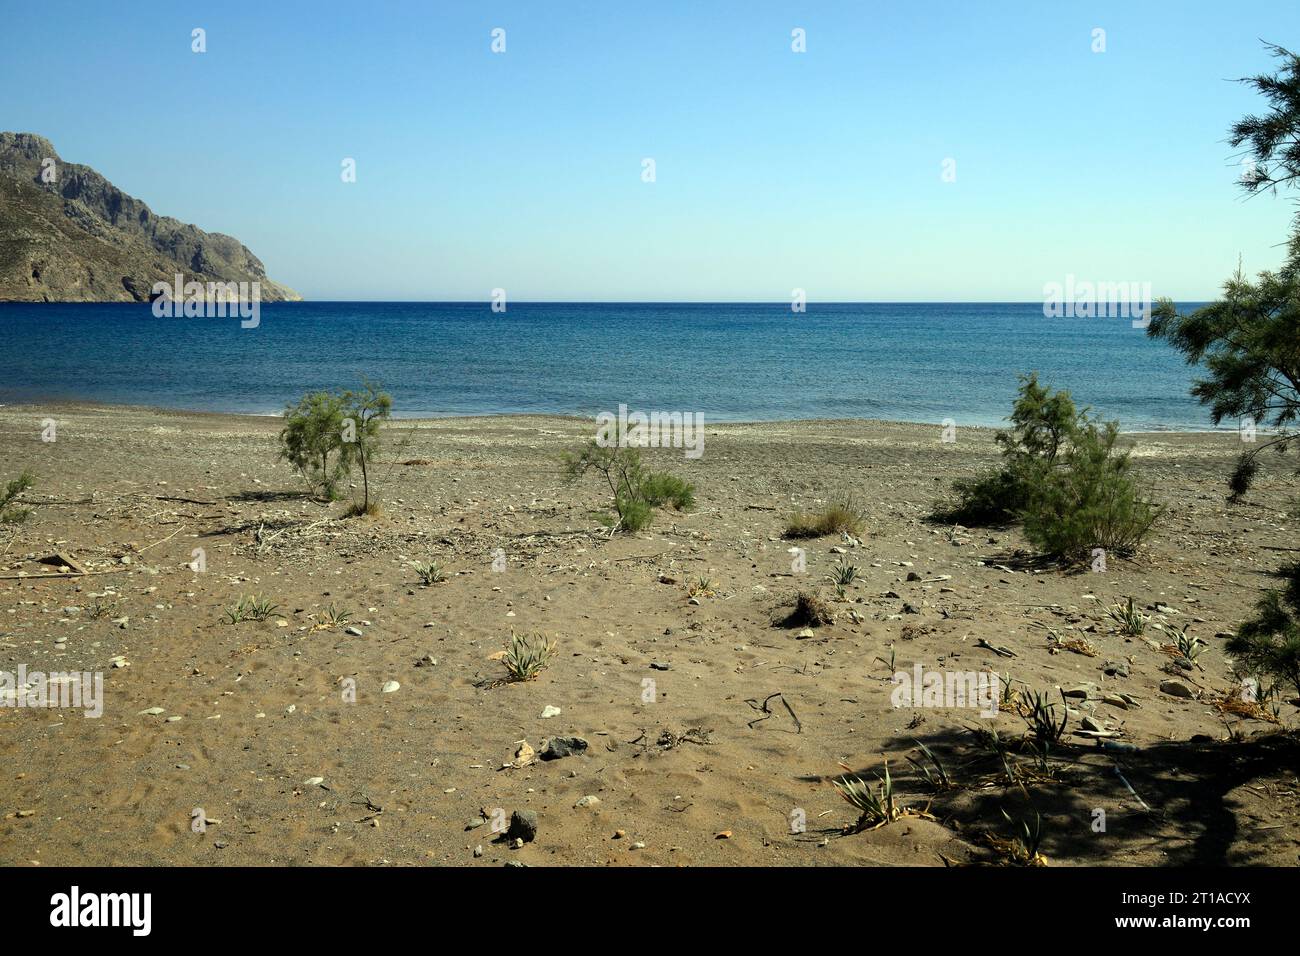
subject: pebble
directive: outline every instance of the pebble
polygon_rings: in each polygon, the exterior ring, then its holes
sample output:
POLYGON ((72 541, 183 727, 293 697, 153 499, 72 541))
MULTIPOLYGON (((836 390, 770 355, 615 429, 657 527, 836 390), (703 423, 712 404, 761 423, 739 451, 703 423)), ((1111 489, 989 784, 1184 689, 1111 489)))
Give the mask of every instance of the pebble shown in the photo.
POLYGON ((393 693, 400 689, 400 683, 395 680, 389 680, 383 685, 382 690, 383 693, 393 693))
POLYGON ((575 804, 575 808, 581 808, 594 807, 601 804, 600 798, 594 795, 586 795, 579 799, 575 804))
POLYGON ((1195 697, 1195 692, 1183 682, 1175 679, 1170 679, 1161 682, 1159 688, 1161 692, 1171 696, 1188 699, 1195 697))
POLYGON ((363 637, 363 632, 358 628, 354 626, 350 626, 345 629, 345 633, 354 636, 359 637, 363 637))
POLYGON ((562 711, 561 708, 547 704, 544 708, 540 716, 543 719, 549 719, 561 715, 562 711))

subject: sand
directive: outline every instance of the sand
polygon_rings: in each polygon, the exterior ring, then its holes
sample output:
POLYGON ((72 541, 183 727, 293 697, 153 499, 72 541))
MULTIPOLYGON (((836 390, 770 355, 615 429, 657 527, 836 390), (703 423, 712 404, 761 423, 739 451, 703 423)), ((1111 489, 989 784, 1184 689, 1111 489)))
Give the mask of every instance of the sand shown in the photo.
POLYGON ((697 484, 697 508, 689 513, 660 512, 646 532, 611 536, 595 516, 608 503, 595 479, 566 483, 557 457, 594 434, 591 421, 525 416, 394 422, 376 480, 381 517, 339 520, 343 507, 312 501, 276 453, 277 419, 84 405, 0 408, 0 479, 34 470, 33 516, 0 544, 0 582, 0 670, 103 673, 104 713, 0 706, 0 864, 342 865, 935 865, 999 861, 996 843, 1014 833, 1001 814, 1042 822, 1041 850, 1051 865, 1296 864, 1300 846, 1296 745, 1297 706, 1281 701, 1278 722, 1224 713, 1215 700, 1241 698, 1222 645, 1294 544, 1292 519, 1275 507, 1291 476, 1272 460, 1247 504, 1226 505, 1222 482, 1239 447, 1235 434, 1128 435, 1164 516, 1141 554, 1075 573, 1034 564, 1019 530, 946 528, 923 520, 955 476, 973 473, 997 456, 990 430, 963 429, 946 445, 938 427, 861 421, 709 426, 701 460, 663 449, 649 457, 697 484), (1021 692, 1096 685, 1092 699, 1073 698, 1067 741, 1054 750, 1049 772, 1010 786, 965 727, 993 726, 1014 742, 1027 724, 1009 707, 990 719, 962 707, 893 707, 891 675, 923 668, 1009 674, 1021 692), (845 764, 872 781, 887 759, 899 803, 919 812, 872 831, 844 833, 858 816, 830 785, 845 764), (861 539, 783 540, 787 516, 848 490, 867 511, 861 539), (1155 628, 1139 638, 1120 635, 1105 609, 1129 595, 1153 618, 1207 640, 1196 669, 1177 674, 1155 628), (558 643, 550 664, 531 682, 501 684, 500 652, 512 632, 541 632, 558 643), (796 590, 821 590, 836 619, 808 635, 772 624, 796 590), (567 735, 586 739, 586 753, 527 764, 516 752, 567 735), (536 812, 537 838, 515 849, 492 827, 518 809, 536 812), (921 740, 941 758, 956 786, 935 791, 913 767, 921 740), (264 594, 279 607, 264 621, 222 622, 242 594, 264 594), (1115 753, 1073 733, 1085 715, 1133 749, 1115 753), (842 603, 824 577, 838 560, 860 567, 842 603), (59 551, 94 574, 34 579, 56 569, 37 560, 59 551), (423 588, 412 564, 441 560, 448 580, 423 588), (314 627, 329 607, 350 614, 346 627, 314 627), (1183 700, 1158 689, 1177 678, 1196 696, 1183 700), (807 572, 792 574, 792 545, 806 548, 807 572), (715 587, 693 601, 687 589, 704 577, 715 587), (57 420, 56 441, 41 441, 42 419, 57 420), (1103 673, 1107 661, 1127 664, 1128 677, 1103 673), (1060 648, 1082 638, 1097 656, 1060 648))

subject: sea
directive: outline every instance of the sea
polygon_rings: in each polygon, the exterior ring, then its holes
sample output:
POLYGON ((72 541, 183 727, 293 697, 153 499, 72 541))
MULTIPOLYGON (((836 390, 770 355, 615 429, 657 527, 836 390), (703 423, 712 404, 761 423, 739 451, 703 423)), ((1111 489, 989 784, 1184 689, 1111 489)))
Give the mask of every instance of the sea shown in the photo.
POLYGON ((261 304, 256 328, 237 318, 158 318, 147 304, 0 304, 0 404, 78 401, 273 415, 308 391, 354 387, 369 379, 392 395, 396 417, 534 414, 589 416, 620 411, 699 413, 708 422, 859 418, 991 426, 1003 425, 1022 375, 1030 372, 1128 430, 1210 431, 1208 412, 1188 392, 1197 371, 1166 343, 1151 339, 1128 318, 1046 317, 1041 303, 810 303, 799 313, 786 303, 509 303, 499 312, 488 302, 303 302, 261 304))

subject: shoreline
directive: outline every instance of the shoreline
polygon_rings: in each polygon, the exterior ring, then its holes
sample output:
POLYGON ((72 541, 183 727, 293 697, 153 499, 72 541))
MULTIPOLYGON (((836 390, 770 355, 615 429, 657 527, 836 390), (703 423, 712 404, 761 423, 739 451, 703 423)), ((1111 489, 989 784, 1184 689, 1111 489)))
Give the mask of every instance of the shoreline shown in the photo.
MULTIPOLYGON (((214 418, 266 420, 283 418, 280 412, 243 412, 214 409, 196 409, 133 403, 104 402, 85 399, 69 399, 44 402, 0 402, 0 410, 11 412, 31 411, 35 413, 63 410, 75 413, 96 411, 142 413, 176 416, 201 416, 214 418)), ((707 428, 744 427, 748 428, 811 425, 861 426, 866 425, 942 428, 942 423, 902 419, 852 418, 727 419, 709 420, 706 416, 704 423, 707 428)), ((417 424, 479 421, 502 422, 519 419, 529 419, 570 423, 593 422, 595 417, 561 413, 509 411, 497 412, 393 415, 390 421, 417 424)), ((1163 428, 1121 429, 1120 434, 1128 436, 1209 435, 1232 435, 1237 429, 1225 427, 1185 428, 1163 428)), ((981 432, 994 432, 1005 429, 1006 425, 971 425, 958 422, 956 428, 981 432)), ((1258 434, 1269 434, 1267 430, 1259 429, 1258 434)))

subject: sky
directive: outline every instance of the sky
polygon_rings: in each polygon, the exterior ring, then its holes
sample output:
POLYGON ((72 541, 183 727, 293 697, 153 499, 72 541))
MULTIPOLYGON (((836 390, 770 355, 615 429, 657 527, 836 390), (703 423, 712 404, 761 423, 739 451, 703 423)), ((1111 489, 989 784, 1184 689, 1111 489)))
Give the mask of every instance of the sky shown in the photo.
POLYGON ((157 212, 237 237, 263 260, 271 277, 316 300, 488 300, 498 287, 513 301, 788 301, 796 288, 816 301, 1038 301, 1045 284, 1064 280, 1151 283, 1154 294, 1191 302, 1212 298, 1239 261, 1249 273, 1278 265, 1293 206, 1285 196, 1242 198, 1239 161, 1224 140, 1230 123, 1264 104, 1234 79, 1272 68, 1262 40, 1300 49, 1300 4, 1296 0, 1091 2, 764 2, 348 2, 103 3, 0 0, 0 129, 43 134, 66 161, 88 164, 157 212), (194 29, 205 30, 206 53, 192 51, 194 29), (355 182, 342 181, 346 159, 355 160, 355 182), (794 30, 803 30, 806 52, 792 50, 794 30), (504 53, 491 49, 497 29, 504 31, 504 53))

